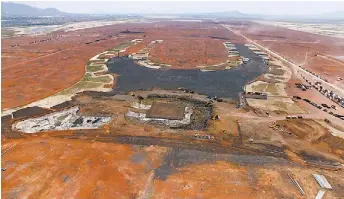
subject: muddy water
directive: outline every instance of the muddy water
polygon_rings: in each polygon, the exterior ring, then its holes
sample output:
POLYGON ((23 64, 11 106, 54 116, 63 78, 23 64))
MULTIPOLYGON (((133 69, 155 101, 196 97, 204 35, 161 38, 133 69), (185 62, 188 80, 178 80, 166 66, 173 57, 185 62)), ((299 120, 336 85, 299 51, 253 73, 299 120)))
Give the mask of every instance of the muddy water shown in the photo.
POLYGON ((169 90, 173 90, 182 87, 196 92, 200 94, 237 99, 238 92, 243 91, 244 85, 259 76, 268 71, 268 66, 264 63, 262 59, 250 50, 244 45, 237 44, 236 46, 241 56, 250 58, 250 60, 246 63, 229 70, 203 72, 198 69, 187 70, 177 69, 152 69, 137 65, 130 58, 116 58, 109 61, 107 65, 111 73, 119 74, 116 84, 113 89, 116 94, 121 94, 136 90, 147 90, 153 88, 159 88, 169 90))

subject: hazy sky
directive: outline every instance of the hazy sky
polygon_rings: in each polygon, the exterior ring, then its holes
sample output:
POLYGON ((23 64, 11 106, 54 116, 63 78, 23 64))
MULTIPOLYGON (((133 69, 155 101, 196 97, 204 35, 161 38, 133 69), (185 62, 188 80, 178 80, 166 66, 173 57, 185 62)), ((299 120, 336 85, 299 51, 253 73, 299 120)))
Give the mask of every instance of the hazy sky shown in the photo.
POLYGON ((193 1, 189 2, 171 2, 167 1, 159 2, 148 2, 141 1, 137 2, 133 1, 129 2, 122 1, 118 2, 100 1, 86 1, 80 2, 74 1, 61 1, 57 2, 53 1, 40 1, 36 2, 18 2, 36 7, 43 8, 53 7, 65 12, 76 13, 91 13, 106 14, 110 13, 119 14, 160 14, 183 13, 201 13, 218 12, 236 10, 244 13, 253 14, 263 14, 286 15, 308 15, 339 11, 340 10, 344 11, 344 1, 340 2, 309 2, 311 1, 302 2, 298 1, 280 2, 239 1, 227 2, 216 2, 212 1, 206 2, 197 2, 193 1))

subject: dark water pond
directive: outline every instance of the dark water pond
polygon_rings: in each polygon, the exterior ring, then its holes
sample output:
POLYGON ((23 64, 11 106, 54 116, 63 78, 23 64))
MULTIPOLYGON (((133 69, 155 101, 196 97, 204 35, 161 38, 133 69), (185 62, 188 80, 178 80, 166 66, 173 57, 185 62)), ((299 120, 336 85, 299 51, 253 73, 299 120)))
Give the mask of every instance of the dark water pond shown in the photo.
POLYGON ((119 58, 111 59, 107 64, 109 72, 119 74, 115 87, 113 89, 115 94, 121 94, 136 90, 147 90, 153 88, 159 88, 169 90, 174 90, 181 86, 200 94, 237 99, 238 92, 243 91, 243 86, 250 81, 268 71, 268 66, 264 63, 262 59, 250 50, 244 45, 237 44, 236 46, 239 53, 242 56, 250 58, 251 60, 246 63, 229 70, 203 72, 198 69, 189 70, 171 69, 153 69, 137 65, 130 58, 119 58))

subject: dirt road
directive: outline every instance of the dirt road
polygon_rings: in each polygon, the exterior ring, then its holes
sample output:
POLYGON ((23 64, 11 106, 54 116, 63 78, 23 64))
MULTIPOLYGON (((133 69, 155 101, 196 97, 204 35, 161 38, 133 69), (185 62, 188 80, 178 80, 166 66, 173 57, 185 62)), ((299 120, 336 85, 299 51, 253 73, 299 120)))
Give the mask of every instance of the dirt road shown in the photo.
POLYGON ((293 73, 299 77, 297 78, 301 78, 301 74, 306 75, 312 77, 313 81, 318 81, 322 83, 323 87, 328 88, 333 91, 337 94, 341 96, 344 96, 344 90, 335 85, 332 84, 327 82, 320 78, 310 73, 282 56, 266 47, 252 40, 241 33, 237 31, 235 31, 228 27, 223 24, 223 26, 233 33, 243 37, 244 38, 250 43, 251 43, 258 47, 269 54, 278 59, 292 66, 293 73))

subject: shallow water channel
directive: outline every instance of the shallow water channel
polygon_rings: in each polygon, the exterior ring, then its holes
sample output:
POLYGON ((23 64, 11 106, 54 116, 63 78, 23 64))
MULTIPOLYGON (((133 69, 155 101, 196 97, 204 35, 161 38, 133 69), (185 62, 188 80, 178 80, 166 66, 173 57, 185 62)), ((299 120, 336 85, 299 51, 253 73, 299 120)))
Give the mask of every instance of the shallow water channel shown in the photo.
POLYGON ((261 58, 242 44, 236 44, 236 47, 240 55, 251 59, 247 62, 229 70, 225 70, 204 72, 198 69, 187 70, 179 69, 153 69, 137 65, 133 60, 124 57, 111 59, 107 64, 110 72, 120 75, 113 89, 115 94, 121 94, 137 90, 147 90, 153 88, 159 88, 169 90, 174 90, 180 87, 194 91, 197 93, 206 95, 230 98, 237 100, 238 96, 238 92, 242 91, 245 84, 268 71, 268 67, 261 58))

